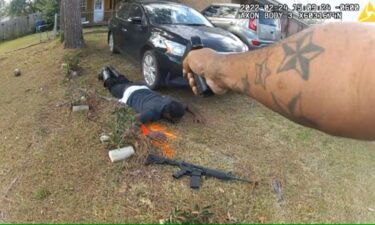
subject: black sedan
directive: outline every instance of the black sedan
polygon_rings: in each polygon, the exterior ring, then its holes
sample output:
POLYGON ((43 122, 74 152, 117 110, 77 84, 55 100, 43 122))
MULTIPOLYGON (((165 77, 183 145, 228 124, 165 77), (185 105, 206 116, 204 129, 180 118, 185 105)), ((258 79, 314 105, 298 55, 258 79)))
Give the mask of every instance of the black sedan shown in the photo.
POLYGON ((220 28, 214 27, 205 17, 195 10, 187 6, 180 4, 162 1, 141 1, 134 3, 125 3, 120 5, 115 16, 110 21, 109 26, 108 41, 110 50, 114 53, 119 52, 124 53, 133 57, 137 60, 141 60, 142 73, 145 81, 150 88, 155 89, 161 86, 172 86, 179 87, 188 85, 186 80, 182 78, 182 57, 185 51, 185 47, 192 36, 199 36, 202 40, 204 46, 208 47, 220 52, 243 52, 248 50, 247 46, 239 39, 231 33, 220 28))

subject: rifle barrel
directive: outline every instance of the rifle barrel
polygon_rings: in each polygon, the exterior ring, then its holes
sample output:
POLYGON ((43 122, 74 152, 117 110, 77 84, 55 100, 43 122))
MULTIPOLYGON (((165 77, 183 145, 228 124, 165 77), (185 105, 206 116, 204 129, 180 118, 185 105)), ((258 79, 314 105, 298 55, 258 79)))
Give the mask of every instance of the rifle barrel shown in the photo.
POLYGON ((254 181, 247 179, 239 177, 235 177, 232 179, 245 182, 250 183, 254 183, 254 181))

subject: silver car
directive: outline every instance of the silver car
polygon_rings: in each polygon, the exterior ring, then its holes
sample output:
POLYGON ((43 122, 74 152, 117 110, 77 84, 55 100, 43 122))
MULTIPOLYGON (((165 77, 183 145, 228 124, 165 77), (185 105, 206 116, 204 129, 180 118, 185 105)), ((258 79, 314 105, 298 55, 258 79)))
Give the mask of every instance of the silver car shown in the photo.
POLYGON ((249 49, 253 49, 260 48, 273 43, 281 39, 281 27, 279 19, 271 19, 265 18, 265 11, 261 9, 258 11, 259 19, 244 19, 240 18, 240 4, 218 3, 213 3, 201 12, 202 14, 208 18, 215 26, 220 27, 229 31, 239 37, 242 41, 248 45, 249 49))

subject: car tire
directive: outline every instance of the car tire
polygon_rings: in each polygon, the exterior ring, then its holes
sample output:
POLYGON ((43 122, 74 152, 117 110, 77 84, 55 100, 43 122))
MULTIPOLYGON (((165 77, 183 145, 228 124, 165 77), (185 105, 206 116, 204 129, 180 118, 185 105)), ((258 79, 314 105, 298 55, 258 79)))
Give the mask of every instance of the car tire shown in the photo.
POLYGON ((108 41, 109 49, 112 54, 116 54, 119 52, 116 50, 114 38, 112 32, 109 33, 108 41))
POLYGON ((157 59, 155 55, 154 50, 147 50, 143 55, 141 64, 142 72, 143 77, 146 84, 150 89, 154 90, 159 88, 160 86, 161 81, 161 77, 158 64, 157 59))

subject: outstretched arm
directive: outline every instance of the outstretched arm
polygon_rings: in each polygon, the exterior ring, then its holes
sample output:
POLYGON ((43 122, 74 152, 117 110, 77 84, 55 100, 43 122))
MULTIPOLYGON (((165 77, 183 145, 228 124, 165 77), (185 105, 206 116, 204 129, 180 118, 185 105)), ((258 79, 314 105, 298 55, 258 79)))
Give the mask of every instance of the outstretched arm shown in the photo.
POLYGON ((200 123, 206 123, 206 118, 194 107, 190 104, 183 103, 180 101, 172 97, 169 96, 167 97, 176 102, 179 102, 185 106, 186 111, 192 114, 194 118, 194 121, 200 123))
POLYGON ((217 94, 224 93, 228 89, 249 95, 267 107, 296 122, 325 132, 334 135, 360 139, 375 140, 375 72, 373 65, 375 61, 375 27, 356 23, 332 23, 312 27, 268 47, 246 53, 230 54, 219 54, 210 49, 192 50, 184 62, 184 71, 187 75, 192 89, 196 94, 196 87, 191 73, 192 71, 205 77, 209 86, 217 94))
POLYGON ((195 122, 202 123, 206 123, 206 120, 204 116, 196 109, 190 105, 186 105, 186 111, 190 112, 193 115, 195 122))

